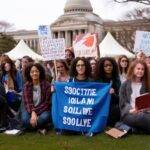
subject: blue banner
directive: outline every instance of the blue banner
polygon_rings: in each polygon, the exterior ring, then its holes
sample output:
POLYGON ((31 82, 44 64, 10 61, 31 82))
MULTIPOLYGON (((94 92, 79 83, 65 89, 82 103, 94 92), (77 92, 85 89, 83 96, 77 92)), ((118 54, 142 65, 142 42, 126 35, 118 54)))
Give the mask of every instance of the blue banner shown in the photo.
POLYGON ((84 83, 78 82, 70 82, 64 83, 60 82, 56 82, 54 85, 55 87, 55 91, 53 95, 52 102, 52 117, 55 128, 59 129, 63 129, 76 131, 90 133, 95 133, 103 131, 103 130, 106 126, 108 116, 109 112, 110 98, 109 90, 111 85, 106 83, 100 83, 88 82, 84 83))

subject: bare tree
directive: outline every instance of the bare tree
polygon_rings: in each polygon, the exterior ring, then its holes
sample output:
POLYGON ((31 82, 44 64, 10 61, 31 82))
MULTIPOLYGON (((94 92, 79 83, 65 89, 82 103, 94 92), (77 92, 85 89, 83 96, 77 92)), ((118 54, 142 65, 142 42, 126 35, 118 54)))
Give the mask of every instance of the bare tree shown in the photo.
POLYGON ((3 33, 7 31, 12 29, 14 25, 5 21, 0 21, 0 32, 3 33))
POLYGON ((126 16, 123 16, 123 20, 127 20, 125 19, 130 20, 145 19, 150 19, 150 8, 137 8, 133 10, 128 12, 128 13, 124 15, 126 16))
POLYGON ((120 3, 133 2, 141 3, 146 5, 150 5, 150 0, 113 0, 116 2, 120 3))

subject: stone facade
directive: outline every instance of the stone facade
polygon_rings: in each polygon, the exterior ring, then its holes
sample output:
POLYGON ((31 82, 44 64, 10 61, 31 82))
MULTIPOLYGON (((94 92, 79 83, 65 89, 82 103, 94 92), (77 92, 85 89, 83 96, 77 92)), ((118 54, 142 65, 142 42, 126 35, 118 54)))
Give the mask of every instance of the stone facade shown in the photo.
POLYGON ((58 18, 55 22, 51 24, 51 29, 54 38, 61 38, 61 37, 65 38, 66 42, 66 47, 68 47, 72 46, 73 38, 77 35, 87 33, 98 33, 99 40, 101 40, 101 37, 100 39, 103 29, 103 20, 97 15, 93 13, 93 9, 89 0, 83 1, 85 0, 68 0, 65 5, 64 12, 64 14, 58 18))

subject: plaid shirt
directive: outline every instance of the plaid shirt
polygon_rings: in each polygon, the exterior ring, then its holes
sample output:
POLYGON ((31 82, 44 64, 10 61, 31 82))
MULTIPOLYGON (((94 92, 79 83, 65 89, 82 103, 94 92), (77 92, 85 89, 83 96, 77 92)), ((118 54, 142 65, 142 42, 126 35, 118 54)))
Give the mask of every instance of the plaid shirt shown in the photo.
POLYGON ((23 99, 24 105, 28 113, 32 113, 32 111, 35 111, 37 115, 38 115, 44 112, 45 111, 50 111, 51 97, 51 85, 50 83, 46 81, 42 81, 40 84, 41 90, 41 101, 39 105, 35 107, 33 101, 33 84, 31 82, 27 82, 24 86, 23 93, 23 99))

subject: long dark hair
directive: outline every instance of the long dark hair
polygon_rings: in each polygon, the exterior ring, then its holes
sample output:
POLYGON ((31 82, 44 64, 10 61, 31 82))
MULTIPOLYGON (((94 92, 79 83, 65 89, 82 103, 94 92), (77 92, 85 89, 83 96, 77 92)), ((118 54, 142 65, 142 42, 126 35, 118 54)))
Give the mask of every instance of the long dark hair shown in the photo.
POLYGON ((111 62, 112 66, 113 66, 112 73, 112 77, 111 78, 115 80, 117 80, 119 77, 119 72, 118 74, 119 70, 118 72, 118 66, 115 60, 116 59, 114 59, 110 57, 104 57, 100 59, 98 63, 98 75, 99 79, 103 79, 102 80, 106 79, 106 74, 104 70, 104 65, 105 61, 107 61, 111 62))
POLYGON ((88 58, 88 59, 90 66, 92 72, 92 68, 90 63, 93 59, 94 60, 96 64, 96 68, 94 73, 93 75, 91 71, 91 78, 95 80, 93 81, 97 81, 98 79, 98 60, 93 57, 92 57, 88 58))
POLYGON ((5 65, 6 63, 10 64, 10 69, 9 73, 11 77, 13 80, 14 81, 15 81, 15 77, 16 77, 17 70, 13 61, 8 57, 5 59, 4 59, 1 65, 2 71, 2 75, 8 74, 7 73, 5 70, 5 65))

